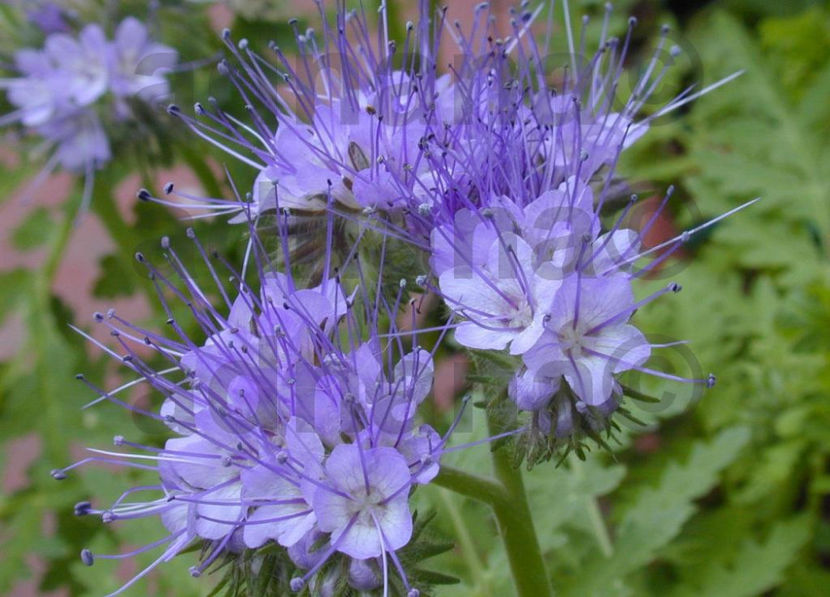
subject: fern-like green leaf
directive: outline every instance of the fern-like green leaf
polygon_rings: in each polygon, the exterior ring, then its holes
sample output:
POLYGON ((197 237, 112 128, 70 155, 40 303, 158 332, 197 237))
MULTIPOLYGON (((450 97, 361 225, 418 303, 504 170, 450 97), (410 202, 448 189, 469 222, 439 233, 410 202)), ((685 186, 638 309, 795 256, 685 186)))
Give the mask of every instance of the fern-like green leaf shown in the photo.
POLYGON ((583 596, 592 595, 627 594, 625 577, 652 561, 661 549, 673 539, 696 510, 693 501, 708 492, 717 482, 719 473, 735 460, 749 439, 749 431, 741 426, 723 431, 710 441, 696 443, 686 463, 670 463, 655 487, 643 488, 632 503, 621 515, 611 556, 603 557, 599 552, 578 570, 578 576, 564 586, 562 594, 583 596))
POLYGON ((810 535, 810 520, 802 516, 779 522, 773 528, 765 542, 760 542, 750 539, 745 540, 734 558, 727 563, 714 559, 707 559, 706 564, 689 577, 693 584, 679 586, 670 597, 690 597, 700 595, 717 595, 721 597, 750 597, 761 594, 781 583, 783 573, 794 561, 810 535))

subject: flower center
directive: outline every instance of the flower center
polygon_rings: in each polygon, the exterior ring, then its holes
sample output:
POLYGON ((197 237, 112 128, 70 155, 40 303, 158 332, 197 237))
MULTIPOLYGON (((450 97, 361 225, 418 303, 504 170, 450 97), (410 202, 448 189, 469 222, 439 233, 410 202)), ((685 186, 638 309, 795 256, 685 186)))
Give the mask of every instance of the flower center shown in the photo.
POLYGON ((584 331, 580 325, 574 326, 572 322, 562 327, 557 334, 563 352, 568 353, 573 358, 578 358, 582 356, 582 352, 586 338, 584 331))
POLYGON ((533 321, 533 311, 527 300, 523 299, 518 299, 518 308, 513 311, 508 321, 508 327, 513 328, 519 328, 523 329, 528 327, 533 321))
POLYGON ((382 495, 373 488, 371 488, 368 494, 354 496, 350 506, 351 515, 356 515, 367 516, 379 509, 385 497, 382 495))

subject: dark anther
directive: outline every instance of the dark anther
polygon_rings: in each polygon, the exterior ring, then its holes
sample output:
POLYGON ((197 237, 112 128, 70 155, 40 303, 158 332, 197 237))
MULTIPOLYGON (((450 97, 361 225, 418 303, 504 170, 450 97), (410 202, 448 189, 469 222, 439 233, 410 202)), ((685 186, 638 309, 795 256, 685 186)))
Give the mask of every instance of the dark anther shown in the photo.
POLYGON ((75 516, 83 516, 88 515, 91 508, 91 503, 88 501, 82 501, 75 504, 74 508, 74 512, 75 516))

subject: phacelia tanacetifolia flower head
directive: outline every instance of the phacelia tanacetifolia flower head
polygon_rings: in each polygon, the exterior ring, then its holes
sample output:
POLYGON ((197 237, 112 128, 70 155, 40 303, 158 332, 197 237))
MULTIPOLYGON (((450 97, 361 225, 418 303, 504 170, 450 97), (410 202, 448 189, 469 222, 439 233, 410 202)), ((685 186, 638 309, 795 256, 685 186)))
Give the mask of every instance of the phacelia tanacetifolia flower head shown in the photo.
POLYGON ((40 177, 58 167, 88 178, 82 208, 89 202, 93 173, 112 158, 108 126, 133 118, 130 102, 138 100, 153 103, 169 95, 169 87, 165 75, 177 63, 178 55, 174 48, 152 41, 146 26, 134 17, 127 17, 118 24, 113 39, 108 39, 102 27, 95 23, 86 25, 76 34, 62 30, 48 33, 41 48, 23 48, 16 51, 14 57, 16 76, 0 80, 0 88, 6 89, 6 95, 14 110, 0 118, 0 125, 19 123, 27 133, 43 138, 52 153, 40 177))
POLYGON ((296 47, 286 51, 272 44, 270 57, 258 55, 245 39, 236 41, 228 30, 223 35, 233 59, 221 62, 218 70, 234 84, 252 117, 247 125, 212 102, 197 105, 195 119, 176 109, 171 112, 183 119, 195 132, 259 171, 247 206, 255 216, 279 208, 313 212, 324 210, 331 196, 339 209, 350 211, 366 209, 399 210, 409 202, 409 197, 427 194, 432 172, 424 154, 424 138, 436 134, 435 122, 450 121, 449 106, 442 97, 450 94, 450 76, 437 76, 436 52, 439 34, 433 30, 426 2, 419 2, 420 20, 405 25, 405 40, 391 40, 387 9, 383 5, 375 28, 365 10, 348 11, 339 3, 332 23, 327 19, 322 2, 318 2, 323 29, 301 31, 293 20, 296 47))
MULTIPOLYGON (((286 591, 316 590, 334 576, 361 589, 370 583, 388 587, 393 581, 414 595, 400 551, 413 539, 413 513, 408 502, 414 488, 435 478, 446 441, 431 426, 416 423, 416 409, 431 391, 434 353, 417 346, 417 335, 398 335, 385 299, 375 294, 377 287, 365 285, 358 263, 343 263, 317 286, 302 289, 290 274, 273 270, 254 233, 252 262, 256 272, 231 272, 232 289, 217 288, 226 303, 222 310, 213 307, 168 240, 162 242, 167 266, 158 269, 140 254, 168 314, 169 337, 136 327, 113 311, 94 317, 116 340, 118 351, 92 340, 124 364, 138 378, 98 398, 121 404, 165 424, 172 435, 161 448, 117 436, 116 445, 133 451, 92 450, 93 456, 52 474, 59 479, 79 465, 100 460, 155 472, 159 480, 150 488, 158 497, 141 502, 126 498, 148 487, 131 489, 109 506, 100 507, 85 503, 78 514, 100 514, 105 522, 159 516, 170 534, 137 551, 168 545, 151 569, 194 543, 203 543, 202 561, 190 570, 198 576, 216 561, 238 561, 268 545, 276 546, 287 575, 279 581, 286 591), (141 382, 165 396, 159 412, 136 409, 120 398, 122 392, 141 382), (171 294, 184 302, 201 330, 199 339, 187 333, 165 298, 171 294), (148 348, 169 365, 159 370, 142 356, 148 348), (241 281, 253 276, 258 281, 256 289, 241 281), (348 283, 345 272, 356 273, 348 283)), ((194 233, 189 233, 214 280, 219 280, 215 266, 194 233)), ((120 557, 84 551, 84 562, 120 557)), ((130 587, 146 570, 121 588, 130 587)))

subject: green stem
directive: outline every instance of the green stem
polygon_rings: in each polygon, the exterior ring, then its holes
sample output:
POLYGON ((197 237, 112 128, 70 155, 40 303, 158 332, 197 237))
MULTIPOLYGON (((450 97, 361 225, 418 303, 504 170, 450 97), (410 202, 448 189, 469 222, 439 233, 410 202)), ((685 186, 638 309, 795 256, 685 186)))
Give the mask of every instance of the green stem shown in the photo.
POLYGON ((74 213, 78 206, 70 205, 66 209, 57 234, 50 246, 49 252, 43 266, 42 273, 38 278, 38 282, 43 285, 43 294, 48 299, 53 281, 65 252, 68 243, 75 228, 75 218, 74 213))
MULTIPOLYGON (((502 484, 507 495, 507 500, 492 505, 494 510, 507 554, 517 591, 519 597, 547 597, 553 594, 547 569, 540 548, 526 494, 521 469, 512 465, 510 455, 506 449, 491 451, 492 462, 495 476, 502 484)), ((495 427, 493 420, 489 417, 488 422, 492 435, 495 427)))
POLYGON ((460 470, 450 466, 442 465, 439 474, 433 482, 437 485, 459 494, 481 501, 490 505, 508 499, 507 495, 503 486, 492 479, 460 470))
POLYGON ((597 501, 595 497, 589 497, 586 505, 591 523, 600 549, 603 555, 608 558, 612 556, 614 552, 613 545, 597 501))
POLYGON ((488 504, 495 514, 519 597, 548 597, 553 594, 546 567, 542 556, 525 493, 521 470, 512 468, 509 455, 503 449, 493 452, 493 464, 496 480, 465 472, 448 466, 442 466, 440 473, 434 482, 439 486, 488 504))

